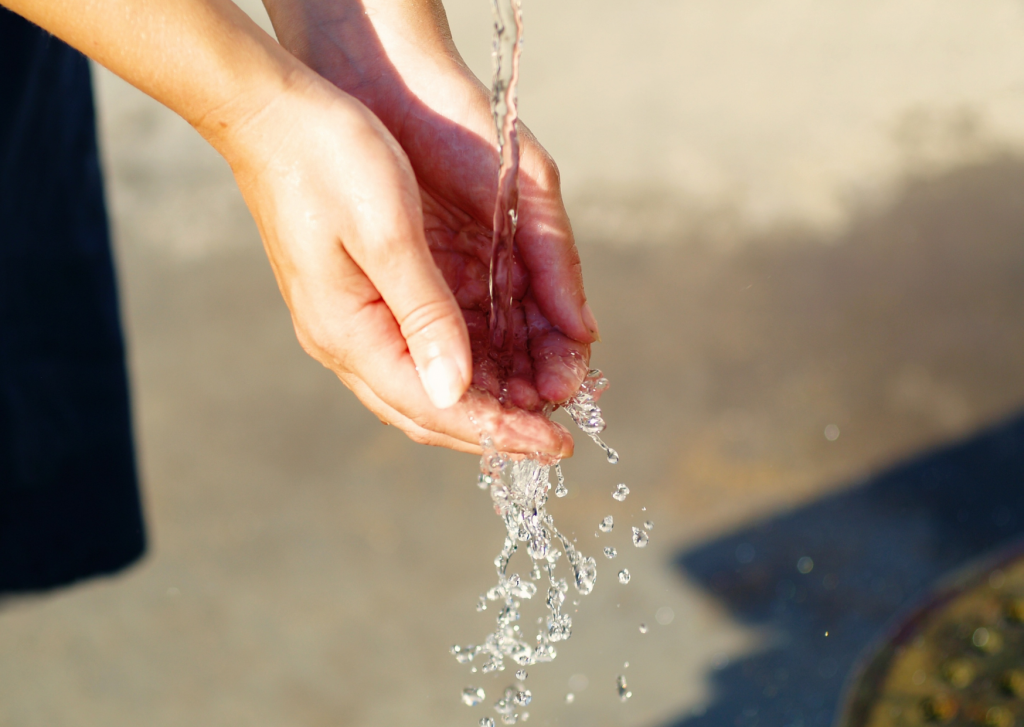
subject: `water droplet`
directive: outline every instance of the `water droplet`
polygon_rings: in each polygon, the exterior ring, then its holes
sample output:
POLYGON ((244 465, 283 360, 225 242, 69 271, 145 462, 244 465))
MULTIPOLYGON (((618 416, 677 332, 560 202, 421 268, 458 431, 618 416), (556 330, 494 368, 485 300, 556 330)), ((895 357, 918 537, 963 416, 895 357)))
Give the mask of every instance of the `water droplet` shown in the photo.
POLYGON ((621 584, 628 584, 630 580, 631 576, 628 569, 622 569, 618 574, 618 579, 621 584))
POLYGON ((647 520, 644 524, 644 528, 649 531, 653 530, 654 526, 654 525, 653 521, 649 520, 647 520))
POLYGON ((645 634, 648 632, 648 628, 646 624, 642 622, 639 626, 639 631, 641 634, 645 634))
POLYGON ((630 662, 626 661, 624 663, 624 669, 628 669, 629 667, 629 663, 630 662))
POLYGON ((807 556, 802 556, 797 563, 797 570, 803 574, 808 574, 813 570, 814 564, 813 560, 807 556))
POLYGON ((482 595, 479 598, 478 604, 476 606, 476 611, 479 612, 485 611, 487 609, 486 600, 486 596, 482 595))
POLYGON ((604 518, 599 524, 598 527, 600 531, 605 533, 609 533, 613 530, 614 526, 614 521, 613 516, 609 515, 604 518))
POLYGON ((663 606, 658 609, 655 617, 657 622, 661 625, 666 626, 672 623, 675 614, 672 608, 667 606, 663 606))
POLYGON ((649 538, 646 532, 636 527, 632 527, 632 541, 634 546, 638 548, 643 548, 647 546, 649 538))
POLYGON ((520 716, 520 720, 524 722, 528 721, 530 716, 529 712, 522 712, 520 716))
POLYGON ((624 675, 619 675, 616 680, 618 696, 622 702, 625 702, 632 697, 632 693, 629 689, 624 675))
POLYGON ((617 452, 613 449, 607 447, 607 461, 611 464, 616 464, 619 460, 619 456, 617 452))
POLYGON ((566 704, 571 704, 574 702, 575 698, 574 694, 570 692, 566 694, 565 700, 566 704))
POLYGON ((613 547, 609 546, 604 548, 604 552, 605 556, 609 559, 614 559, 617 555, 617 550, 613 547))
POLYGON ((462 702, 468 706, 472 707, 477 706, 482 703, 485 698, 485 693, 482 688, 466 687, 462 692, 462 702))
POLYGON ((557 483, 555 491, 555 495, 560 498, 564 497, 569 493, 565 485, 564 476, 560 464, 555 464, 554 467, 557 483))
MULTIPOLYGON (((514 459, 497 451, 486 435, 481 442, 484 452, 478 486, 489 491, 495 510, 505 523, 507 532, 503 548, 494 561, 499 581, 478 601, 478 611, 487 610, 487 601, 495 602, 497 628, 476 646, 453 647, 452 652, 461 663, 478 662, 470 671, 486 674, 504 671, 510 658, 518 681, 493 705, 498 714, 487 723, 481 721, 482 727, 493 727, 495 720, 506 725, 527 719, 527 713, 517 713, 518 709, 530 703, 533 694, 522 688, 529 665, 553 661, 557 654, 555 643, 571 637, 572 617, 563 611, 570 582, 582 596, 593 591, 597 575, 596 561, 577 550, 577 538, 559 533, 553 518, 545 509, 553 481, 556 497, 564 497, 568 492, 561 467, 557 464, 549 465, 530 458, 514 459), (520 601, 538 595, 538 586, 547 580, 546 616, 535 619, 538 629, 535 643, 526 629, 533 629, 533 619, 525 619, 520 612, 520 601), (509 564, 521 547, 531 560, 529 578, 509 572, 509 564), (556 563, 563 553, 573 574, 571 578, 555 576, 556 563)), ((609 383, 595 370, 589 374, 577 394, 563 407, 577 425, 603 449, 613 463, 619 456, 596 436, 606 427, 596 400, 609 383)), ((599 532, 611 532, 615 523, 610 515, 602 521, 599 532)), ((630 491, 623 483, 613 494, 620 502, 630 491)), ((569 703, 580 690, 570 683, 569 703)), ((477 699, 475 688, 464 692, 472 702, 477 699)))
POLYGON ((517 723, 518 719, 518 714, 514 713, 502 715, 502 723, 508 725, 513 725, 517 723))
POLYGON ((620 482, 612 493, 612 497, 619 502, 623 502, 626 498, 630 492, 628 486, 620 482))
POLYGON ((479 721, 479 727, 495 727, 495 723, 493 719, 489 717, 482 717, 479 721))

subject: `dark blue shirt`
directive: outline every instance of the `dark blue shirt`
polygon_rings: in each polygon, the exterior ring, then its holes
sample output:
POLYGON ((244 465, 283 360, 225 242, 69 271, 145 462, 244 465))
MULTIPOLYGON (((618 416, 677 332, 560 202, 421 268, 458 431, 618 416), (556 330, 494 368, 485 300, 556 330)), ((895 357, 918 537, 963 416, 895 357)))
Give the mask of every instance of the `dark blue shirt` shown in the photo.
POLYGON ((144 538, 133 453, 124 352, 95 134, 94 110, 88 63, 81 54, 14 14, 0 7, 0 592, 45 588, 121 568, 142 554, 144 538))

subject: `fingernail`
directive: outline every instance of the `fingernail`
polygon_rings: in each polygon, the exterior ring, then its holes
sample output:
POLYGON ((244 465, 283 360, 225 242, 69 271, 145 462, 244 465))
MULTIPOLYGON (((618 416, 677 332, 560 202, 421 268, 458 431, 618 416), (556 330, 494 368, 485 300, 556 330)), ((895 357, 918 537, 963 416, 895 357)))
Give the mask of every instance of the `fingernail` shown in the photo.
POLYGON ((432 359, 421 375, 421 380, 428 396, 433 404, 440 409, 446 409, 453 405, 461 398, 465 385, 462 375, 457 364, 453 359, 442 356, 432 359))
POLYGON ((594 336, 599 343, 601 339, 596 319, 589 305, 586 301, 581 308, 581 317, 584 324, 587 328, 594 336))

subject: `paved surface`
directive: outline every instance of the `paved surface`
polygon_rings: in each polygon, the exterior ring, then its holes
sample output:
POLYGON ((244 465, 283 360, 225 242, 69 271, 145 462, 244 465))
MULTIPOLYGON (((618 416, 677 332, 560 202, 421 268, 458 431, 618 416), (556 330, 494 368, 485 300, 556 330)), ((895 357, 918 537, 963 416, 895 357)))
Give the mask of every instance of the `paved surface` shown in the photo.
MULTIPOLYGON (((608 439, 624 457, 614 469, 587 445, 566 468, 572 495, 552 508, 590 553, 614 541, 634 579, 620 587, 605 561, 597 590, 582 602, 574 635, 555 664, 532 670, 531 725, 826 725, 854 657, 888 618, 941 575, 1024 532, 1019 476, 1024 466, 1024 194, 1024 42, 1024 5, 1008 2, 836 2, 653 2, 592 4, 563 0, 529 7, 523 114, 559 158, 578 226, 589 291, 606 340, 594 357, 615 384, 607 397, 608 439), (649 517, 657 524, 646 552, 627 547, 625 526, 649 517), (626 659, 633 700, 621 706, 612 686, 626 659), (612 512, 619 524, 612 536, 592 539, 597 520, 612 512), (609 496, 620 480, 634 491, 623 505, 609 496), (795 565, 805 555, 815 562, 805 575, 795 565)), ((104 72, 99 74, 101 115, 132 356, 137 423, 153 548, 143 563, 121 577, 0 606, 0 725, 7 727, 218 725, 272 726, 473 724, 485 712, 458 704, 460 687, 479 682, 494 696, 506 682, 472 678, 445 651, 485 633, 491 614, 472 609, 488 582, 503 532, 474 483, 473 458, 416 447, 380 424, 297 346, 250 220, 224 165, 185 124, 104 72)), ((462 0, 450 6, 454 29, 474 67, 485 70, 487 10, 462 0)))

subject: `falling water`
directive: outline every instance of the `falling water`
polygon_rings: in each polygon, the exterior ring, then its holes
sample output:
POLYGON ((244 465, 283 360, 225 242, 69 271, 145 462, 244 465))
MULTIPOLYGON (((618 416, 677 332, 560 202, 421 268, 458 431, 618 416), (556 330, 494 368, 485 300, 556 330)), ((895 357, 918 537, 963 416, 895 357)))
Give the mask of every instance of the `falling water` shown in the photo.
MULTIPOLYGON (((477 611, 488 610, 488 603, 496 604, 496 628, 477 645, 453 646, 451 652, 461 664, 472 664, 471 673, 504 672, 506 659, 513 661, 517 683, 508 687, 492 706, 503 724, 515 724, 529 715, 518 710, 531 702, 533 694, 522 686, 528 666, 553 660, 557 655, 557 645, 572 636, 572 616, 562 611, 570 586, 570 580, 555 569, 563 555, 571 575, 571 585, 581 596, 591 593, 597 580, 597 560, 578 551, 573 542, 558 530, 546 508, 551 488, 550 473, 554 469, 557 498, 569 493, 558 461, 509 456, 496 450, 487 432, 481 432, 483 452, 479 486, 489 491, 497 514, 507 527, 503 548, 494 561, 498 582, 478 599, 477 611), (539 626, 532 639, 526 634, 521 612, 522 602, 533 599, 543 588, 546 616, 537 620, 539 626), (525 551, 531 566, 526 577, 509 569, 510 560, 520 550, 525 551)), ((511 369, 513 338, 511 321, 514 244, 517 223, 519 152, 516 93, 522 37, 522 20, 520 0, 494 0, 494 72, 491 101, 500 162, 494 213, 490 273, 490 356, 503 376, 511 369)), ((603 449, 610 463, 617 463, 619 455, 599 438, 606 426, 598 401, 610 384, 598 370, 590 370, 576 394, 561 405, 576 425, 603 449)), ((461 700, 470 707, 486 700, 483 688, 466 687, 461 700)), ((620 483, 612 497, 622 503, 630 489, 620 483)), ((613 528, 611 515, 602 522, 601 531, 608 533, 613 528)), ((479 720, 481 727, 491 727, 496 723, 488 716, 479 720)), ((628 570, 620 573, 619 582, 628 583, 628 570)), ((616 549, 605 548, 606 557, 615 557, 616 549)))
POLYGON ((517 88, 522 40, 522 14, 519 0, 494 0, 494 74, 492 84, 491 108, 497 136, 497 142, 500 161, 497 192, 493 216, 493 232, 490 265, 490 338, 492 354, 496 356, 500 369, 507 370, 511 363, 513 339, 510 317, 512 305, 512 279, 518 198, 519 142, 517 128, 517 88))
MULTIPOLYGON (((497 606, 496 628, 477 645, 453 646, 451 652, 461 664, 475 664, 470 671, 488 673, 505 671, 507 658, 518 670, 516 677, 522 683, 527 666, 552 661, 557 655, 557 644, 568 639, 572 632, 572 616, 562 611, 570 586, 570 581, 556 572, 556 566, 563 555, 571 574, 571 585, 581 595, 589 595, 597 582, 597 560, 580 552, 571 540, 559 531, 546 507, 552 488, 550 473, 558 466, 527 457, 513 457, 496 451, 490 439, 484 436, 479 484, 490 492, 495 510, 506 526, 506 536, 502 550, 494 560, 498 583, 481 596, 477 610, 486 610, 488 601, 497 606), (544 588, 546 617, 539 620, 540 625, 533 639, 529 637, 522 622, 522 603, 532 599, 544 588), (510 559, 521 549, 530 560, 529 575, 525 576, 509 570, 510 559)), ((604 422, 597 400, 609 384, 600 371, 591 369, 576 395, 562 405, 574 421, 586 420, 596 432, 604 430, 604 422)), ((493 706, 504 724, 513 724, 520 718, 516 708, 528 703, 533 694, 517 685, 508 687, 493 706)), ((469 686, 463 693, 463 702, 477 704, 480 690, 469 686)), ((558 487, 565 488, 564 481, 558 477, 558 487)))

